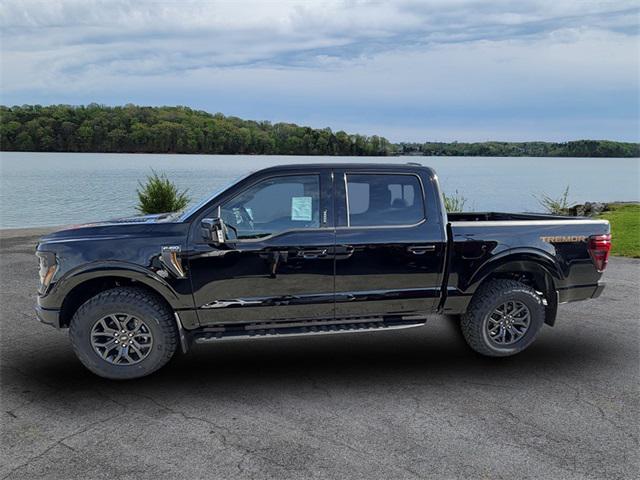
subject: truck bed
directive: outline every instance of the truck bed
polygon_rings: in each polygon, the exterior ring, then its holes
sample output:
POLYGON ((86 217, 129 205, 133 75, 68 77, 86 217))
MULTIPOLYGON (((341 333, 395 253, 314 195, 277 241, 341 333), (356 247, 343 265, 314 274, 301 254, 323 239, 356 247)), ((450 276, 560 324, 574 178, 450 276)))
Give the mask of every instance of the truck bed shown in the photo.
POLYGON ((589 249, 589 238, 599 235, 607 235, 610 231, 608 221, 594 218, 529 213, 478 212, 448 213, 449 233, 449 250, 447 288, 448 299, 445 305, 445 311, 464 311, 467 307, 466 302, 474 292, 473 285, 479 284, 485 273, 492 269, 486 265, 498 265, 504 261, 523 266, 523 270, 530 274, 537 269, 536 261, 541 263, 537 275, 543 277, 549 274, 553 277, 553 292, 558 303, 589 298, 599 294, 601 271, 596 270, 589 249))
POLYGON ((563 221, 590 220, 588 217, 581 217, 557 215, 538 213, 517 213, 495 212, 461 212, 457 213, 447 213, 448 222, 464 222, 475 221, 479 222, 494 221, 534 221, 557 220, 563 221))

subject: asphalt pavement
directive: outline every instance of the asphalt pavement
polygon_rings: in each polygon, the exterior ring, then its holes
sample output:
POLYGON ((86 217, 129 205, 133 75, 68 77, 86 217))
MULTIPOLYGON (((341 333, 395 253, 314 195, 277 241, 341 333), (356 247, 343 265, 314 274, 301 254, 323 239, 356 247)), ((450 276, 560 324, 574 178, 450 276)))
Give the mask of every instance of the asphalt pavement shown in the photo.
POLYGON ((640 354, 640 260, 613 258, 606 273, 607 288, 599 299, 560 306, 556 327, 544 327, 536 342, 519 356, 503 359, 480 358, 466 346, 453 318, 432 317, 425 328, 316 338, 277 339, 196 346, 150 377, 128 382, 107 381, 91 374, 74 358, 66 332, 37 323, 33 311, 38 267, 33 253, 39 230, 8 230, 0 232, 0 358, 1 414, 0 479, 50 478, 69 479, 247 479, 408 479, 419 478, 556 479, 631 479, 639 476, 640 354))

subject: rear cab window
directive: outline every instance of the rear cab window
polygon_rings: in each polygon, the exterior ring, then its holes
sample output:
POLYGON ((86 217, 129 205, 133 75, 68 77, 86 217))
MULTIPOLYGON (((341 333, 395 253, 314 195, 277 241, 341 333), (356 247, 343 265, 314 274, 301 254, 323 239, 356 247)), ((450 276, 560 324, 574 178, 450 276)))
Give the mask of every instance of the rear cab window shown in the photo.
POLYGON ((413 174, 355 173, 346 172, 344 176, 346 204, 342 209, 343 213, 339 222, 340 226, 355 227, 403 226, 416 225, 425 219, 424 193, 419 178, 413 174))

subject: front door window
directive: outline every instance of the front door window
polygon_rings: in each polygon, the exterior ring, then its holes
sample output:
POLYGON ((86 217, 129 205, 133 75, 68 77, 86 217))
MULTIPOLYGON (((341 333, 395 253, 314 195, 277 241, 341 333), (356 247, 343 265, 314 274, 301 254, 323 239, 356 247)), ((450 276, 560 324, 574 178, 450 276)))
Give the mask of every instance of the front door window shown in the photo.
POLYGON ((259 239, 287 231, 320 227, 319 190, 319 175, 292 175, 265 179, 249 188, 221 206, 221 217, 229 227, 229 235, 238 239, 259 239))

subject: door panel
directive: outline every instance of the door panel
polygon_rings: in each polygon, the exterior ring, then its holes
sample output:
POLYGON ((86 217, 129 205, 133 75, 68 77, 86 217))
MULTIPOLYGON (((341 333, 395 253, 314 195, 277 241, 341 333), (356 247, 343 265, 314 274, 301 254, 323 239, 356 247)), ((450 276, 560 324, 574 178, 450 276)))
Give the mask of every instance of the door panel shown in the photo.
POLYGON ((331 319, 334 315, 334 257, 335 235, 331 197, 332 180, 329 170, 312 174, 305 172, 259 178, 249 186, 221 201, 220 208, 211 211, 220 211, 225 221, 230 227, 231 237, 227 243, 217 246, 209 244, 195 234, 189 258, 190 274, 200 324, 205 326, 222 323, 274 321, 306 318, 313 319, 331 319), (308 179, 315 175, 319 180, 319 184, 308 179))
POLYGON ((440 293, 441 273, 443 268, 444 244, 440 242, 439 235, 430 235, 428 226, 424 224, 418 227, 397 231, 382 229, 354 230, 338 229, 336 236, 336 317, 394 314, 409 314, 421 312, 431 312, 438 304, 440 293))
POLYGON ((336 298, 336 317, 391 315, 396 314, 409 315, 434 311, 439 302, 445 254, 445 245, 442 227, 439 222, 431 223, 424 213, 422 186, 418 179, 401 178, 392 174, 357 172, 351 178, 349 172, 336 172, 336 177, 344 180, 335 182, 337 199, 338 225, 336 232, 336 278, 335 282, 336 298), (359 185, 349 193, 347 186, 350 178, 359 185), (380 175, 379 179, 369 180, 367 176, 380 175), (403 225, 404 221, 415 222, 415 225, 403 225))
POLYGON ((202 253, 194 253, 190 263, 195 299, 201 324, 246 322, 303 318, 332 318, 334 313, 334 268, 333 263, 334 231, 303 231, 287 233, 264 241, 241 243, 230 249, 204 248, 202 253))

